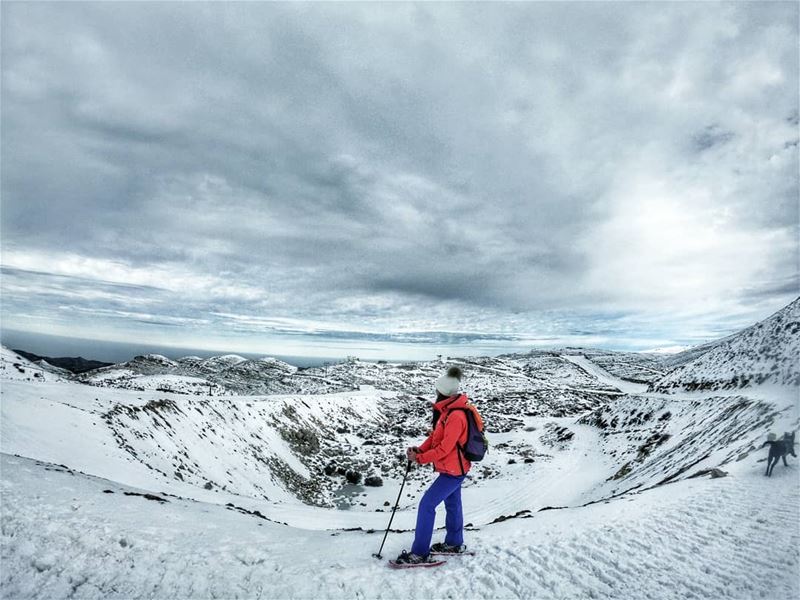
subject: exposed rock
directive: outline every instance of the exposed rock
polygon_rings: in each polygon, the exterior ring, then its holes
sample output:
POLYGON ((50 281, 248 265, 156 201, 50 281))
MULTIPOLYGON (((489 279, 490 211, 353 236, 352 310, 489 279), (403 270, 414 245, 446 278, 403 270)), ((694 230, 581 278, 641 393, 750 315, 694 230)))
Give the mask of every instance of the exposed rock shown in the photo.
POLYGON ((630 462, 627 462, 618 470, 616 474, 611 477, 611 479, 616 480, 620 479, 624 477, 629 474, 632 470, 632 466, 630 462))
POLYGON ((510 519, 519 518, 532 518, 531 511, 527 509, 523 509, 512 515, 502 515, 494 519, 490 524, 500 523, 510 519))
POLYGON ((670 434, 656 432, 651 435, 639 449, 637 459, 640 461, 647 457, 653 450, 665 442, 670 438, 670 434))
POLYGON ((567 428, 552 422, 545 424, 545 431, 540 437, 542 443, 551 446, 563 448, 567 446, 570 441, 574 438, 574 433, 567 428))
POLYGON ((167 499, 153 494, 147 493, 141 493, 135 492, 127 491, 122 493, 127 496, 137 496, 142 497, 148 500, 156 501, 160 503, 164 503, 169 502, 167 499))
POLYGON ((726 477, 728 474, 727 472, 721 469, 717 468, 711 468, 699 471, 691 476, 690 478, 694 478, 709 475, 711 479, 726 477))

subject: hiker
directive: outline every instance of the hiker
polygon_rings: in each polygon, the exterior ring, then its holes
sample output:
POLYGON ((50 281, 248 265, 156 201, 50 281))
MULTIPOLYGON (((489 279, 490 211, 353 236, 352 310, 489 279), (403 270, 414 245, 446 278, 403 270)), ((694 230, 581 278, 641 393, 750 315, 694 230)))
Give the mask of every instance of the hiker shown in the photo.
POLYGON ((403 551, 396 560, 396 564, 410 564, 433 562, 429 556, 431 552, 455 554, 464 552, 466 548, 463 543, 463 521, 461 497, 461 485, 472 464, 462 452, 468 437, 467 404, 467 396, 459 392, 462 370, 452 366, 446 373, 438 378, 435 385, 437 396, 433 409, 433 430, 425 441, 418 447, 409 447, 406 452, 409 462, 420 464, 432 464, 439 476, 421 498, 418 510, 414 542, 410 553, 403 551), (436 508, 443 500, 446 508, 446 536, 444 542, 430 545, 434 526, 436 508))

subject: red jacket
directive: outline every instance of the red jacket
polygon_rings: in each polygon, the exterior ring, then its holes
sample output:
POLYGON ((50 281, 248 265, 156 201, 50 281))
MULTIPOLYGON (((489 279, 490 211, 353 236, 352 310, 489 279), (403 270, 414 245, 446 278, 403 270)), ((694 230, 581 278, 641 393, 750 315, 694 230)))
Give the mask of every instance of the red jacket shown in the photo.
POLYGON ((460 394, 441 400, 434 404, 434 411, 438 411, 440 416, 431 434, 418 449, 417 462, 421 464, 433 463, 434 469, 438 472, 455 476, 463 476, 469 471, 471 464, 463 455, 457 446, 466 444, 468 432, 467 418, 464 412, 453 408, 465 408, 468 400, 466 395, 460 394))

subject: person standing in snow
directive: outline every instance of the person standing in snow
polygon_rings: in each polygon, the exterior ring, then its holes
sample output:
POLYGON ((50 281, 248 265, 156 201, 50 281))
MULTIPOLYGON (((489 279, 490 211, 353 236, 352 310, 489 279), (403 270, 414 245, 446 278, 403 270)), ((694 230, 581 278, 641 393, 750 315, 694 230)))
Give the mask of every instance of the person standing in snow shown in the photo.
POLYGON ((464 411, 468 400, 466 395, 459 393, 462 370, 452 366, 447 372, 436 380, 437 399, 433 407, 433 430, 425 441, 418 447, 409 447, 406 453, 409 461, 419 464, 432 464, 439 476, 421 498, 418 510, 414 542, 410 553, 403 551, 394 562, 400 564, 413 564, 431 561, 429 552, 458 554, 465 551, 463 540, 463 518, 461 498, 461 486, 471 466, 461 450, 467 440, 468 430, 467 418, 464 411), (444 542, 430 545, 434 526, 436 507, 444 501, 446 512, 446 536, 444 542))

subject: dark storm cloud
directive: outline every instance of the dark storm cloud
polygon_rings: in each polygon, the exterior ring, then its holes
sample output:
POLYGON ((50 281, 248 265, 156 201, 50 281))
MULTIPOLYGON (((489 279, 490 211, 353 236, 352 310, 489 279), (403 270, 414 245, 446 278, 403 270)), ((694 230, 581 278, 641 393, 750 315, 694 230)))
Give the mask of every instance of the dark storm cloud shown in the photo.
POLYGON ((731 140, 734 136, 733 132, 727 131, 722 131, 715 125, 709 125, 701 132, 692 137, 692 141, 697 151, 704 151, 716 145, 725 143, 731 140))
POLYGON ((48 314, 60 293, 63 305, 123 311, 126 302, 148 307, 154 317, 202 319, 211 312, 307 319, 323 328, 347 321, 346 331, 441 328, 532 331, 543 326, 537 310, 571 311, 677 309, 694 294, 713 299, 706 312, 762 312, 791 293, 782 282, 796 275, 797 213, 797 138, 797 6, 789 4, 489 4, 469 6, 420 4, 4 3, 2 7, 2 261, 9 269, 6 315, 23 314, 26 294, 38 299, 37 316, 48 314), (742 289, 773 290, 761 297, 742 289))

